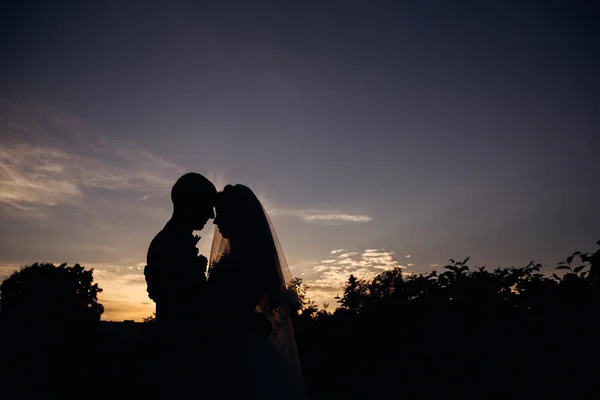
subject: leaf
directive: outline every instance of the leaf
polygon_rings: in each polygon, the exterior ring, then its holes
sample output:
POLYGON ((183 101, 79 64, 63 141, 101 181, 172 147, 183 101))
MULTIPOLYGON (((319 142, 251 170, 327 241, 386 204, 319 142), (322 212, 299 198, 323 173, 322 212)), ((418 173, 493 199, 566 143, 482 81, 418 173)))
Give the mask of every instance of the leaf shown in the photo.
POLYGON ((596 243, 596 244, 600 246, 600 241, 599 239, 596 243))
POLYGON ((566 260, 569 265, 573 260, 574 256, 573 258, 573 255, 570 256, 566 258, 568 259, 566 260))
POLYGON ((588 272, 589 271, 585 271, 580 274, 580 278, 585 278, 588 272))
POLYGON ((582 254, 580 251, 577 251, 573 253, 573 256, 576 256, 582 254))
POLYGON ((570 270, 572 269, 568 266, 564 265, 561 265, 555 268, 556 269, 563 269, 570 270))
POLYGON ((470 256, 469 256, 463 261, 462 262, 463 265, 467 263, 470 259, 470 256))
POLYGON ((560 280, 560 279, 554 272, 552 275, 556 280, 560 280))
POLYGON ((449 259, 449 262, 452 264, 456 263, 455 262, 455 260, 453 259, 449 259))
POLYGON ((581 270, 585 268, 585 265, 582 265, 577 267, 572 271, 576 273, 577 273, 581 271, 581 270))

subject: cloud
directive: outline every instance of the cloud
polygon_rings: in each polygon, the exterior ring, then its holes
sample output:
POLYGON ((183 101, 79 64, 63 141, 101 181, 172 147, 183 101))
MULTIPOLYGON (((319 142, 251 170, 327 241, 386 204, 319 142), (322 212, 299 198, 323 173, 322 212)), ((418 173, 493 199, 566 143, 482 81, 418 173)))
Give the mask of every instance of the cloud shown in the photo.
POLYGON ((14 143, 0 149, 0 201, 21 209, 49 206, 60 204, 75 204, 81 201, 88 189, 99 189, 111 191, 129 191, 147 198, 152 195, 167 193, 175 177, 182 171, 176 167, 167 167, 151 153, 140 151, 135 158, 120 158, 120 163, 110 165, 97 154, 84 156, 74 153, 65 152, 59 148, 42 146, 28 143, 14 143))
POLYGON ((337 214, 324 213, 314 214, 298 215, 303 219, 309 222, 328 221, 353 222, 368 222, 372 220, 371 216, 363 215, 337 214))
POLYGON ((260 187, 253 190, 270 217, 290 217, 297 218, 305 222, 318 224, 333 225, 348 223, 363 223, 372 221, 373 218, 365 214, 357 214, 345 212, 337 209, 301 208, 286 207, 275 203, 268 193, 270 191, 260 187))
POLYGON ((73 198, 81 195, 81 191, 75 182, 65 176, 65 167, 69 162, 68 155, 57 149, 32 146, 26 143, 4 146, 0 148, 0 201, 21 209, 25 210, 36 205, 53 205, 70 202, 73 198))
POLYGON ((20 215, 39 217, 46 216, 48 209, 60 204, 79 205, 95 190, 129 193, 142 200, 168 193, 173 181, 184 171, 182 167, 163 159, 142 147, 130 142, 109 139, 86 125, 84 121, 76 116, 36 101, 24 101, 16 104, 3 102, 0 115, 0 126, 3 144, 0 148, 0 202, 4 205, 2 209, 16 212, 20 215))
POLYGON ((286 208, 276 207, 273 203, 269 202, 265 207, 270 216, 289 216, 298 218, 306 222, 313 223, 362 223, 372 221, 372 217, 362 214, 351 214, 335 210, 303 209, 286 208))
POLYGON ((337 249, 330 252, 329 258, 322 260, 312 267, 312 272, 310 277, 305 280, 310 289, 310 297, 318 303, 327 302, 331 305, 335 304, 334 297, 342 293, 344 287, 348 279, 351 274, 360 279, 370 279, 382 272, 396 268, 406 268, 399 261, 395 259, 393 252, 386 251, 383 249, 368 249, 360 251, 348 251, 344 249, 337 249))

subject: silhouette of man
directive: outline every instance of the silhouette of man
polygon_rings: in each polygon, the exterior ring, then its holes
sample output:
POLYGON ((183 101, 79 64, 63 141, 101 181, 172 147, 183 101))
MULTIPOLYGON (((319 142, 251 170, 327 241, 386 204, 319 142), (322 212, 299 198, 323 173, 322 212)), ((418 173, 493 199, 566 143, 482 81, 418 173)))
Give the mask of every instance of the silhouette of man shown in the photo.
MULTIPOLYGON (((208 220, 214 218, 214 206, 217 191, 214 185, 202 175, 195 173, 188 173, 178 178, 171 191, 171 198, 173 205, 173 213, 171 218, 160 232, 152 240, 147 253, 147 264, 144 271, 148 295, 156 304, 156 324, 159 339, 158 350, 166 367, 172 369, 179 365, 185 365, 184 358, 193 354, 198 350, 201 343, 200 327, 203 322, 205 303, 207 258, 199 254, 196 245, 200 237, 192 235, 194 230, 202 230, 208 220)), ((181 372, 172 370, 169 376, 183 379, 181 372)), ((172 381, 165 386, 171 386, 172 381)))

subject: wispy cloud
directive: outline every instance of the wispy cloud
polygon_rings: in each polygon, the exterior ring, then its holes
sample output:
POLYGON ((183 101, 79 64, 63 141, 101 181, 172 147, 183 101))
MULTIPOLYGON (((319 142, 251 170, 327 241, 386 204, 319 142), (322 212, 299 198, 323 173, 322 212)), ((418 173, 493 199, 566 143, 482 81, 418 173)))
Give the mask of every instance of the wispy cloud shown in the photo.
POLYGON ((275 216, 290 216, 299 218, 304 221, 317 223, 320 222, 346 222, 353 223, 368 222, 372 220, 371 216, 360 214, 354 214, 346 213, 336 210, 303 209, 284 208, 278 207, 272 207, 269 211, 268 209, 269 214, 275 216))
POLYGON ((65 167, 69 161, 68 155, 58 149, 38 147, 24 143, 15 145, 5 145, 0 148, 0 200, 17 208, 26 209, 35 205, 54 205, 68 202, 72 199, 81 195, 81 191, 73 179, 66 178, 65 167))
POLYGON ((90 190, 126 191, 136 196, 140 200, 167 193, 174 179, 183 172, 183 168, 156 155, 135 143, 111 140, 87 126, 83 120, 66 112, 35 101, 24 101, 18 104, 3 102, 0 120, 0 133, 4 139, 0 149, 0 202, 16 211, 28 216, 43 216, 46 208, 62 204, 79 205, 90 190))
POLYGON ((363 223, 372 221, 373 217, 363 214, 355 214, 344 212, 339 210, 319 209, 309 209, 287 208, 278 206, 270 201, 264 201, 262 200, 269 215, 276 217, 280 216, 295 217, 310 223, 363 223))
POLYGON ((334 208, 300 208, 283 205, 275 201, 271 195, 272 191, 260 185, 251 188, 254 192, 270 217, 289 217, 296 218, 304 222, 325 225, 333 225, 359 223, 365 223, 374 220, 371 216, 360 213, 353 213, 334 208))
POLYGON ((311 213, 303 214, 298 214, 298 216, 306 221, 310 222, 327 221, 352 222, 368 222, 372 220, 371 216, 363 215, 356 215, 336 213, 321 213, 309 214, 311 213))

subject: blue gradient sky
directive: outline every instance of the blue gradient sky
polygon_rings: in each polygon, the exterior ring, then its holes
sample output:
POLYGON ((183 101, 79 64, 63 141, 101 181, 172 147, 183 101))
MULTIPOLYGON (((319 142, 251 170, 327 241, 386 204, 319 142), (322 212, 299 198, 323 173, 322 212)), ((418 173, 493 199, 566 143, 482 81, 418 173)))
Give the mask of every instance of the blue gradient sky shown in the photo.
MULTIPOLYGON (((141 273, 148 243, 170 216, 169 188, 176 178, 188 170, 205 174, 218 184, 243 183, 253 188, 268 207, 294 274, 313 286, 313 295, 319 302, 330 301, 350 271, 365 276, 400 264, 415 273, 439 269, 448 258, 472 257, 473 263, 490 267, 520 265, 536 260, 551 266, 575 250, 592 250, 600 235, 599 145, 600 105, 599 13, 588 1, 504 2, 367 1, 249 2, 135 1, 23 2, 2 5, 0 83, 0 275, 6 276, 18 266, 37 261, 80 263, 94 267, 96 279, 104 289, 105 319, 141 318, 152 313, 141 273)), ((200 248, 207 251, 212 228, 211 223, 200 248)))

